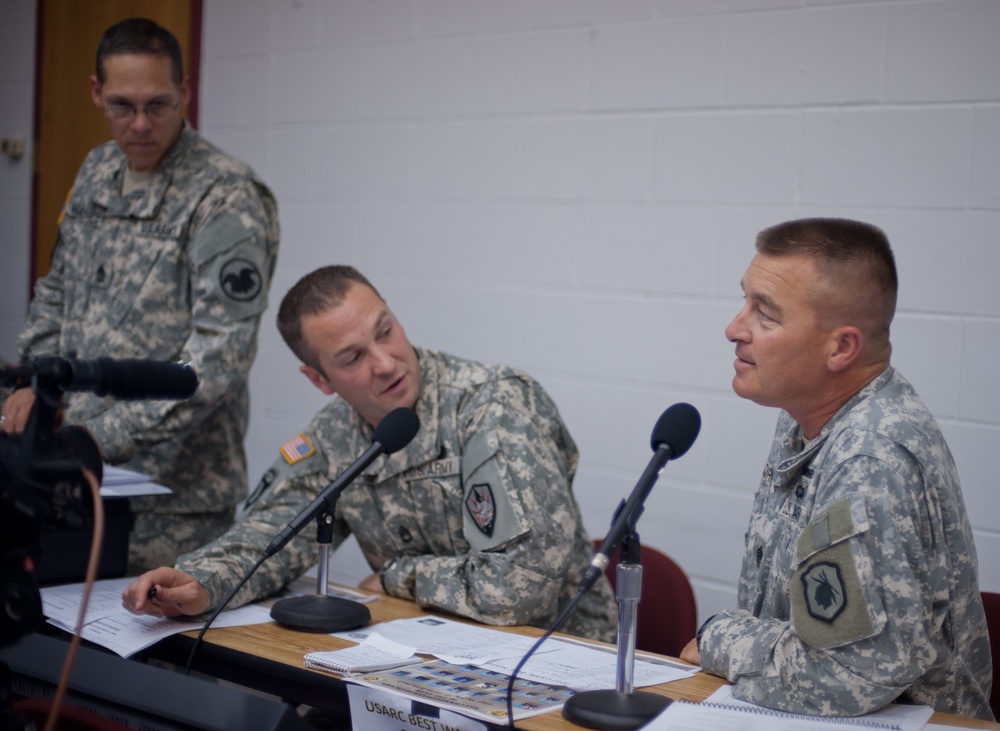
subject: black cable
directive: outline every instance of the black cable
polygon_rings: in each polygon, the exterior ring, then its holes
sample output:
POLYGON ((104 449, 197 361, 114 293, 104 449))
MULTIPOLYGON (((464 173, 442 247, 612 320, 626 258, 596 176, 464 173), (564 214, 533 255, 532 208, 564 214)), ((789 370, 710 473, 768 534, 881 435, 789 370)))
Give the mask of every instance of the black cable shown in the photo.
POLYGON ((573 599, 564 609, 552 625, 532 646, 515 667, 509 678, 506 693, 506 708, 508 728, 514 728, 514 722, 512 704, 512 695, 514 682, 519 672, 527 661, 542 644, 555 632, 559 630, 568 618, 588 589, 581 589, 573 599))
POLYGON ((189 676, 195 654, 200 645, 203 637, 207 630, 217 617, 249 579, 252 575, 270 555, 263 555, 252 567, 229 594, 204 624, 196 638, 184 669, 184 674, 189 676))
POLYGON ((416 412, 409 408, 399 407, 387 414, 375 428, 371 446, 339 476, 322 490, 316 498, 293 519, 267 547, 257 561, 204 624, 197 637, 185 667, 185 674, 189 674, 195 654, 208 627, 266 559, 280 551, 309 521, 320 518, 324 512, 332 515, 339 495, 369 464, 382 454, 391 454, 403 448, 415 437, 420 425, 416 412))

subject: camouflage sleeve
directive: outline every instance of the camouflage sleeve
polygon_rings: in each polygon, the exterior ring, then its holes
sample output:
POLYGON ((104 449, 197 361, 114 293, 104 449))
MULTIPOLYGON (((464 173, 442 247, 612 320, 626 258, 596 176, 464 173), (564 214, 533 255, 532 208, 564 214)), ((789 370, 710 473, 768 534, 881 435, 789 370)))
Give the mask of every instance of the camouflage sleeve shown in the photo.
POLYGON ((935 661, 932 608, 941 598, 934 593, 941 570, 943 537, 935 531, 933 497, 924 494, 919 467, 896 447, 896 455, 858 456, 838 465, 820 489, 829 491, 797 541, 796 570, 787 589, 790 619, 756 618, 745 612, 722 612, 706 625, 699 646, 703 668, 735 682, 734 696, 765 706, 809 714, 850 716, 868 713, 894 700, 935 661))
MULTIPOLYGON (((316 496, 328 482, 325 473, 326 460, 319 453, 291 466, 284 457, 279 457, 266 472, 248 500, 244 517, 216 540, 178 558, 175 567, 197 578, 205 586, 210 598, 210 610, 214 610, 261 557, 271 542, 316 496)), ((302 574, 318 560, 315 527, 307 526, 280 551, 266 560, 226 607, 234 608, 268 596, 302 574)), ((344 525, 336 524, 333 548, 340 544, 349 534, 344 525)))
POLYGON ((199 210, 198 219, 192 223, 194 234, 189 246, 192 309, 190 334, 180 349, 180 361, 192 364, 199 378, 199 388, 193 397, 184 401, 110 401, 108 409, 84 421, 101 446, 109 463, 125 462, 141 450, 167 440, 197 424, 228 395, 246 390, 249 370, 256 353, 259 319, 267 305, 267 294, 277 255, 277 212, 270 192, 248 180, 234 181, 207 196, 199 210))
POLYGON ((460 440, 463 444, 462 467, 464 534, 455 542, 468 545, 468 552, 452 556, 402 556, 382 577, 388 593, 413 598, 419 605, 441 609, 486 623, 500 625, 526 624, 554 618, 574 541, 574 531, 580 520, 570 489, 570 469, 558 447, 566 437, 555 405, 538 385, 519 379, 508 378, 474 397, 459 416, 460 440))
POLYGON ((22 356, 56 355, 59 351, 59 344, 64 312, 63 247, 58 240, 53 252, 50 270, 47 275, 38 279, 34 285, 34 294, 30 306, 26 327, 18 337, 18 349, 22 356))

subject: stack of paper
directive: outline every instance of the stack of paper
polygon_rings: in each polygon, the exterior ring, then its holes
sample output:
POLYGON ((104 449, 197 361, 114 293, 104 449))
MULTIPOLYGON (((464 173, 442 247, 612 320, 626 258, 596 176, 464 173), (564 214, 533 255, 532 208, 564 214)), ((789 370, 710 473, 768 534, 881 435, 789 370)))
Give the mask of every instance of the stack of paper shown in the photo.
MULTIPOLYGON (((334 635, 361 643, 356 649, 306 654, 306 665, 347 675, 350 682, 418 703, 425 703, 493 723, 505 719, 509 676, 537 639, 495 629, 434 617, 395 620, 334 635), (433 655, 437 660, 413 659, 418 654, 433 655), (332 659, 340 666, 310 661, 332 659), (381 661, 385 668, 373 669, 381 661), (355 663, 349 670, 346 663, 355 663)), ((617 649, 555 637, 545 641, 518 674, 511 697, 514 717, 519 719, 559 709, 577 691, 614 688, 617 680, 617 649)), ((637 687, 654 685, 694 675, 700 668, 639 654, 634 665, 634 682, 637 687)))
MULTIPOLYGON (((148 615, 133 615, 122 607, 121 592, 135 579, 122 578, 94 582, 81 635, 82 638, 107 648, 123 657, 127 657, 172 634, 199 629, 201 625, 194 622, 155 617, 148 615)), ((43 612, 50 623, 71 633, 75 631, 82 602, 83 583, 41 588, 43 612)), ((213 624, 214 627, 237 626, 270 622, 269 609, 256 605, 248 605, 237 609, 222 612, 213 624)))
POLYGON ((169 488, 154 482, 147 475, 106 464, 103 467, 103 475, 100 492, 102 497, 133 497, 149 495, 169 494, 173 491, 169 488))

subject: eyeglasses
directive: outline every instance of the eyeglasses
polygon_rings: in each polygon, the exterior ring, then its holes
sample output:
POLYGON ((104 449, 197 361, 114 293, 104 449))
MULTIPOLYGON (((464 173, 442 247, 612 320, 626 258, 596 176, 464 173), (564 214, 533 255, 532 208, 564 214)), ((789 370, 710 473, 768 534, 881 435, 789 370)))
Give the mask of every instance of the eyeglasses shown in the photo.
POLYGON ((137 106, 131 103, 123 101, 113 101, 101 107, 108 118, 120 120, 132 119, 142 112, 150 119, 160 120, 166 117, 179 108, 180 102, 155 101, 143 106, 137 106))

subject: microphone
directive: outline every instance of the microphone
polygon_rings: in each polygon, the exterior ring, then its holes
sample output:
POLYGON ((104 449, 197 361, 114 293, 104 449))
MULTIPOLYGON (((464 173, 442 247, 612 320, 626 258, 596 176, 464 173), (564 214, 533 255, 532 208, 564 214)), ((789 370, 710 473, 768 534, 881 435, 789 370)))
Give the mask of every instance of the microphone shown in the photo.
POLYGON ((113 359, 109 357, 102 357, 95 360, 81 360, 51 356, 44 356, 8 369, 3 380, 29 379, 36 376, 40 379, 50 381, 61 391, 77 391, 92 392, 99 396, 109 396, 124 400, 161 399, 166 400, 183 400, 193 395, 198 385, 198 378, 192 366, 147 359, 113 359))
POLYGON ((701 424, 700 414, 694 406, 683 402, 672 405, 661 414, 652 431, 650 443, 654 454, 638 481, 627 501, 623 500, 616 511, 612 526, 587 569, 581 582, 579 593, 584 593, 593 587, 605 570, 623 538, 632 532, 644 509, 644 502, 667 462, 682 456, 690 449, 699 433, 701 424))
POLYGON ((307 523, 318 517, 317 526, 317 540, 320 550, 317 595, 286 598, 274 604, 270 614, 278 623, 296 630, 328 633, 355 628, 367 623, 371 617, 369 609, 359 602, 328 596, 327 591, 327 564, 333 531, 332 512, 341 492, 381 453, 390 454, 406 446, 419 431, 419 419, 412 409, 400 407, 387 414, 375 428, 371 446, 350 466, 321 492, 313 502, 297 515, 266 549, 258 565, 285 546, 307 523))
POLYGON ((311 504, 301 511, 279 534, 264 551, 265 560, 280 550, 307 524, 319 515, 327 506, 331 511, 340 493, 382 453, 391 454, 405 447, 415 436, 420 428, 419 419, 415 411, 403 406, 392 411, 383 418, 374 430, 372 443, 364 453, 318 495, 311 504))

